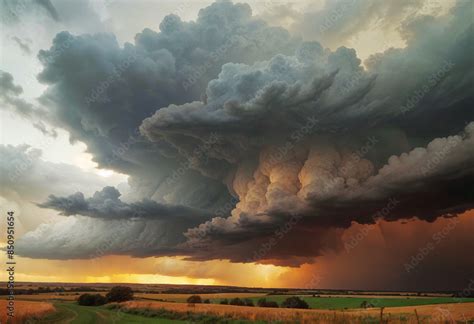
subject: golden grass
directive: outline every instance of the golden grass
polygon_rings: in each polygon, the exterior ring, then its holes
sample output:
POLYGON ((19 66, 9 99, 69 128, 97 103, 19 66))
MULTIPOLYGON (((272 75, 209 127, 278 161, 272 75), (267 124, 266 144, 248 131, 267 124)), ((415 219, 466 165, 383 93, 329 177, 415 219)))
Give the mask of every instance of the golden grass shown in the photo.
MULTIPOLYGON (((432 322, 447 322, 449 323, 459 321, 463 322, 463 323, 474 319, 474 303, 453 303, 451 304, 421 305, 417 306, 394 307, 384 308, 384 314, 388 317, 393 317, 400 316, 400 314, 408 314, 412 317, 416 318, 415 313, 415 308, 419 317, 431 317, 432 322)), ((377 309, 370 309, 368 310, 359 310, 357 312, 371 315, 375 315, 381 312, 377 309)))
MULTIPOLYGON (((363 319, 370 317, 380 319, 380 309, 358 310, 343 311, 286 309, 252 307, 209 304, 200 304, 190 305, 182 303, 132 301, 121 304, 126 309, 159 309, 163 308, 167 310, 182 313, 190 312, 218 316, 226 316, 235 319, 239 319, 273 321, 280 321, 294 323, 361 323, 363 319)), ((470 303, 465 303, 461 304, 448 304, 407 307, 386 308, 383 315, 383 319, 389 319, 389 323, 444 323, 459 320, 463 321, 474 318, 474 304, 470 303), (415 314, 414 309, 417 309, 418 315, 418 320, 415 314), (439 309, 449 310, 449 313, 444 312, 439 309)))
MULTIPOLYGON (((23 301, 15 300, 15 304, 14 319, 9 323, 25 323, 27 319, 34 317, 41 317, 46 315, 55 311, 54 305, 45 302, 41 302, 23 301)), ((8 301, 4 300, 0 300, 0 309, 2 310, 0 313, 0 323, 7 323, 8 315, 7 317, 6 309, 8 301)))

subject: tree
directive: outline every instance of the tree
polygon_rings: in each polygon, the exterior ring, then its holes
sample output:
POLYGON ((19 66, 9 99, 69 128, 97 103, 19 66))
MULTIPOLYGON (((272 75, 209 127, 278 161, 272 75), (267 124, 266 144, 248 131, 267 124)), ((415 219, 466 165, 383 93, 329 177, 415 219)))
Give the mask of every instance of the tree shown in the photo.
POLYGON ((228 299, 224 299, 220 301, 220 304, 226 305, 230 303, 229 302, 228 299))
POLYGON ((296 296, 293 296, 286 299, 286 300, 282 302, 281 306, 285 308, 294 308, 307 309, 310 307, 309 306, 305 301, 300 298, 296 296))
POLYGON ((252 300, 247 298, 245 299, 244 300, 245 306, 254 306, 254 304, 252 300))
POLYGON ((200 296, 198 295, 194 295, 190 296, 187 300, 187 303, 193 304, 198 303, 202 303, 202 300, 200 296))
POLYGON ((268 301, 264 298, 262 298, 257 301, 257 305, 260 307, 272 307, 277 308, 279 307, 277 303, 274 301, 268 301))
POLYGON ((133 299, 133 292, 131 288, 130 287, 122 286, 114 286, 106 296, 108 302, 121 302, 131 300, 133 299))
POLYGON ((107 301, 107 299, 103 296, 99 294, 87 294, 87 293, 79 296, 78 300, 78 304, 84 306, 97 306, 104 305, 107 301))
POLYGON ((203 302, 203 303, 208 304, 210 304, 210 302, 211 304, 210 299, 205 299, 203 302))
POLYGON ((234 298, 229 301, 229 303, 230 305, 243 306, 245 305, 244 301, 239 298, 234 298))

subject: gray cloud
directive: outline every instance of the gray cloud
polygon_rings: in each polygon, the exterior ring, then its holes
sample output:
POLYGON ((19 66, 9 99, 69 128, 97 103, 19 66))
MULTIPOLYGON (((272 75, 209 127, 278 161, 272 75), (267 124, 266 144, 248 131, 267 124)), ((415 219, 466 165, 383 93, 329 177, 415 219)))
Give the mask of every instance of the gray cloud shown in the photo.
POLYGON ((45 135, 56 137, 57 135, 56 131, 47 127, 43 121, 49 122, 50 117, 46 110, 36 107, 19 96, 23 93, 22 87, 14 84, 13 76, 10 73, 0 70, 0 100, 2 104, 1 109, 9 110, 25 119, 30 120, 35 128, 39 130, 45 135))
MULTIPOLYGON (((430 221, 444 215, 452 216, 472 207, 473 169, 473 125, 472 94, 473 72, 469 49, 473 43, 472 20, 464 2, 460 2, 446 17, 415 16, 404 22, 401 31, 407 42, 407 48, 390 50, 372 56, 363 67, 354 49, 343 47, 330 51, 317 42, 302 42, 280 28, 272 28, 252 16, 249 5, 218 2, 202 10, 196 22, 184 22, 174 14, 164 18, 158 33, 147 28, 137 35, 134 43, 120 47, 113 34, 101 34, 74 36, 66 31, 57 35, 51 48, 40 52, 38 56, 44 67, 38 79, 49 87, 40 100, 51 109, 56 125, 69 130, 72 140, 84 141, 98 164, 130 175, 137 202, 121 202, 116 190, 109 188, 87 199, 79 193, 66 197, 53 196, 41 206, 56 209, 67 215, 79 214, 90 218, 74 217, 57 225, 44 226, 24 237, 21 243, 25 254, 51 257, 72 230, 67 228, 74 221, 77 233, 65 251, 76 257, 85 257, 104 239, 110 238, 114 243, 107 253, 142 255, 186 255, 194 259, 228 258, 234 261, 270 260, 274 263, 297 265, 329 249, 340 249, 340 228, 348 228, 352 222, 372 223, 378 218, 393 220, 417 217, 430 221), (287 224, 296 214, 298 221, 277 247, 254 258, 253 251, 273 237, 276 230, 287 224), (136 220, 132 228, 115 237, 112 230, 132 216, 137 208, 148 210, 145 219, 136 220), (88 238, 91 245, 73 252, 73 244, 80 245, 80 233, 88 238), (44 253, 37 247, 54 230, 56 239, 44 248, 44 253), (87 232, 94 222, 104 231, 105 238, 87 232), (177 166, 185 170, 187 176, 173 176, 177 166), (179 214, 188 215, 193 223, 173 217, 179 214), (167 242, 152 240, 154 231, 167 242), (219 211, 219 217, 210 218, 214 211, 219 211), (136 232, 146 227, 146 235, 136 232), (216 138, 209 144, 210 134, 216 138)), ((384 6, 368 20, 388 19, 392 11, 412 10, 418 2, 384 6)), ((360 14, 369 8, 358 2, 353 9, 360 14)), ((347 20, 343 29, 355 27, 347 20)))
POLYGON ((160 204, 152 200, 146 199, 141 201, 128 204, 120 200, 120 193, 115 187, 105 187, 100 191, 96 191, 91 198, 85 199, 84 195, 81 191, 67 197, 59 197, 51 195, 46 202, 39 204, 39 207, 52 209, 60 211, 60 214, 65 216, 76 215, 88 216, 93 218, 114 219, 146 218, 157 219, 165 219, 169 221, 174 221, 187 220, 191 223, 199 223, 210 216, 203 211, 183 206, 176 206, 160 204))

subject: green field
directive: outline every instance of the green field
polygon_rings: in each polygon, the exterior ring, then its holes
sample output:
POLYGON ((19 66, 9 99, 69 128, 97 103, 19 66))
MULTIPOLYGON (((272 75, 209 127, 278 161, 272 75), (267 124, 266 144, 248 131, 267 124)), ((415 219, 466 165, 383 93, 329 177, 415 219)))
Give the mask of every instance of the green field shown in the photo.
POLYGON ((88 306, 80 306, 73 302, 67 303, 56 303, 54 304, 57 310, 57 312, 38 321, 35 323, 65 323, 78 324, 101 323, 113 323, 117 324, 138 323, 158 323, 163 324, 186 323, 186 321, 174 320, 155 318, 149 318, 108 309, 102 306, 98 307, 88 306))
MULTIPOLYGON (((455 303, 464 302, 474 302, 474 298, 461 298, 443 297, 421 298, 414 297, 404 298, 376 298, 366 297, 368 298, 360 297, 322 297, 300 296, 300 297, 307 302, 310 308, 319 309, 326 309, 335 310, 357 308, 361 308, 361 303, 365 301, 370 303, 376 307, 394 307, 413 306, 435 304, 455 303)), ((275 301, 280 305, 285 299, 289 297, 288 295, 269 295, 264 297, 268 301, 275 301)), ((262 297, 252 297, 251 299, 257 306, 257 301, 262 297)), ((214 303, 219 303, 220 299, 211 301, 214 303)))

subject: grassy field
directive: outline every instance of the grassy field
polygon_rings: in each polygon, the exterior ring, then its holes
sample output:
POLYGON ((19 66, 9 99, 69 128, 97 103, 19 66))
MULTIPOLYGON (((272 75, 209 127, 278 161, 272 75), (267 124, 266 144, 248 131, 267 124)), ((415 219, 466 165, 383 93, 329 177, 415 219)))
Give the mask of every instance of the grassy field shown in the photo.
MULTIPOLYGON (((324 309, 335 310, 361 308, 361 303, 364 301, 370 302, 375 307, 398 307, 411 306, 454 303, 467 302, 474 302, 473 298, 434 297, 428 298, 425 297, 421 298, 414 297, 406 298, 376 298, 354 297, 322 297, 300 296, 300 297, 307 302, 311 309, 324 309)), ((280 304, 289 296, 283 295, 269 295, 264 297, 269 301, 274 301, 280 304)), ((249 299, 253 299, 255 305, 260 297, 253 297, 249 299)), ((220 302, 220 299, 212 301, 216 303, 220 302)))
POLYGON ((103 306, 99 307, 92 307, 80 306, 75 303, 69 302, 65 303, 55 303, 54 305, 57 311, 53 314, 47 316, 36 321, 32 321, 32 323, 45 323, 56 324, 63 323, 78 324, 101 323, 113 323, 117 324, 138 323, 160 323, 164 324, 185 323, 185 321, 165 319, 153 318, 129 314, 109 309, 103 306))
MULTIPOLYGON (((473 298, 434 297, 423 297, 413 296, 409 297, 399 296, 389 296, 379 297, 373 296, 345 297, 327 296, 315 297, 304 295, 299 296, 306 301, 311 308, 316 309, 327 309, 331 310, 352 309, 361 308, 361 303, 365 301, 370 303, 376 307, 399 307, 425 305, 457 303, 464 302, 474 302, 473 298)), ((257 294, 235 293, 224 293, 222 294, 204 294, 200 295, 202 299, 210 299, 212 303, 219 304, 223 299, 242 298, 248 298, 252 300, 255 306, 260 298, 266 298, 267 301, 274 301, 280 304, 290 295, 273 295, 257 294)), ((135 295, 137 299, 148 299, 160 301, 185 302, 191 294, 139 294, 135 295)))

